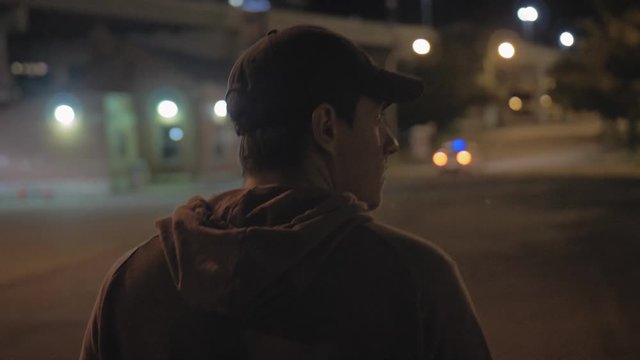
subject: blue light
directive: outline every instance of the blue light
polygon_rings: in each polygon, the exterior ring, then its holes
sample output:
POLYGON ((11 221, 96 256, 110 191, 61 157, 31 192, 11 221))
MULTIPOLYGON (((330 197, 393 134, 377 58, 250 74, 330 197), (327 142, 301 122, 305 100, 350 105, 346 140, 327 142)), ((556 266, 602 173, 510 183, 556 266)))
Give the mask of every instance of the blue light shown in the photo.
POLYGON ((170 139, 177 142, 178 141, 182 140, 184 134, 182 129, 175 127, 170 129, 169 134, 170 139))
POLYGON ((270 10, 271 6, 269 0, 245 0, 242 6, 242 10, 249 12, 265 12, 270 10))
POLYGON ((462 139, 456 139, 452 141, 451 146, 451 147, 454 152, 458 152, 463 151, 467 149, 467 143, 462 139))

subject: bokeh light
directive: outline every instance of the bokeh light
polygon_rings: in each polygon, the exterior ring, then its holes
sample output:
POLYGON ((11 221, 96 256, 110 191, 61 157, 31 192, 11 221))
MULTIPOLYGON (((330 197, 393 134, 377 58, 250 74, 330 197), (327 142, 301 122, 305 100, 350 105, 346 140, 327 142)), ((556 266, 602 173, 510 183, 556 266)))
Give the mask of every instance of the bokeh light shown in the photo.
POLYGON ((575 41, 574 36, 569 32, 563 32, 560 36, 560 42, 563 46, 568 47, 574 46, 573 45, 575 41))
POLYGON ((24 72, 24 66, 22 63, 18 62, 13 62, 10 68, 13 75, 22 75, 24 72))
POLYGON ((552 106, 553 105, 553 101, 550 95, 546 94, 545 94, 541 96, 539 100, 542 107, 548 108, 552 106))
POLYGON ((444 152, 440 151, 439 151, 434 154, 432 159, 434 164, 437 166, 442 167, 446 165, 448 161, 448 157, 447 156, 444 152))
POLYGON ((16 76, 41 77, 47 75, 48 71, 48 65, 43 62, 25 62, 27 63, 19 62, 13 62, 10 67, 11 73, 16 76))
POLYGON ((243 10, 247 12, 257 13, 270 11, 269 10, 271 9, 271 5, 269 0, 243 0, 241 5, 243 10))
POLYGON ((76 117, 74 109, 68 105, 60 105, 55 108, 54 113, 54 117, 56 121, 65 127, 69 127, 73 125, 76 117))
POLYGON ((163 100, 158 104, 157 109, 158 114, 164 118, 170 119, 175 117, 178 113, 178 107, 176 103, 172 101, 168 100, 163 100))
POLYGON ((539 15, 539 14, 536 8, 532 6, 527 6, 529 7, 523 7, 519 9, 518 10, 517 14, 519 19, 524 22, 534 22, 538 19, 539 15))
POLYGON ((412 47, 414 52, 420 55, 425 55, 429 53, 431 49, 431 45, 428 40, 422 38, 418 39, 417 39, 413 42, 412 47))
POLYGON ((515 47, 509 42, 504 42, 500 44, 498 48, 498 52, 500 56, 506 59, 512 59, 515 54, 515 47))
POLYGON ((183 139, 184 135, 183 129, 176 127, 169 129, 169 135, 170 139, 176 142, 177 142, 183 139))
POLYGON ((459 152, 467 149, 467 144, 465 140, 463 139, 456 139, 452 141, 451 145, 451 149, 456 152, 459 152))
POLYGON ((456 154, 456 161, 461 165, 466 166, 472 163, 472 157, 470 152, 466 151, 461 151, 456 154))
POLYGON ((519 111, 522 109, 523 105, 522 99, 516 96, 514 96, 509 99, 508 104, 510 109, 517 112, 518 111, 519 111))
POLYGON ((44 76, 48 73, 49 69, 48 65, 46 63, 42 62, 39 62, 35 64, 34 69, 34 75, 37 76, 44 76))
POLYGON ((225 100, 218 100, 214 105, 214 115, 217 117, 226 117, 227 115, 227 104, 225 100))

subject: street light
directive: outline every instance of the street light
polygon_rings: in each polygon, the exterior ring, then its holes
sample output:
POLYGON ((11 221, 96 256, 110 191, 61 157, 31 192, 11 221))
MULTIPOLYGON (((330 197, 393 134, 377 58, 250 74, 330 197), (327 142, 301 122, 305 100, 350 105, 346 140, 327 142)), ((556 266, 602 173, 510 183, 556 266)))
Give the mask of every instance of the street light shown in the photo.
POLYGON ((171 119, 175 117, 178 113, 178 107, 176 103, 170 100, 164 100, 157 104, 157 113, 162 117, 166 119, 171 119))
POLYGON ((516 96, 514 96, 509 99, 508 104, 510 109, 516 112, 520 111, 522 109, 523 105, 522 99, 516 96))
POLYGON ((537 9, 531 6, 527 6, 529 7, 523 7, 518 10, 517 14, 519 19, 524 22, 534 22, 538 19, 539 15, 537 9))
POLYGON ((225 100, 220 100, 215 103, 213 108, 214 114, 213 121, 218 125, 222 125, 226 124, 228 120, 227 115, 228 115, 227 108, 227 104, 225 100))
MULTIPOLYGON (((428 37, 433 41, 437 41, 436 35, 432 33, 424 32, 424 37, 422 38, 415 39, 402 36, 397 36, 391 45, 389 50, 390 50, 384 61, 384 68, 393 71, 397 71, 400 60, 414 57, 416 54, 423 55, 430 53, 432 47, 431 42, 425 39, 428 37), (413 44, 410 48, 409 44, 413 44)), ((392 105, 385 111, 388 125, 393 135, 397 135, 398 127, 398 114, 396 104, 392 105)))
POLYGON ((573 34, 569 32, 563 32, 560 36, 559 38, 561 45, 565 47, 572 47, 575 41, 573 34))
POLYGON ((538 20, 539 16, 538 12, 536 8, 532 6, 522 7, 518 9, 517 14, 518 18, 522 21, 524 33, 526 38, 531 39, 533 34, 533 24, 538 20))
POLYGON ((55 108, 54 113, 54 117, 56 121, 65 127, 71 127, 74 123, 76 117, 74 109, 68 105, 60 105, 55 108))
POLYGON ((498 48, 498 52, 501 57, 505 59, 510 59, 514 56, 516 51, 514 45, 509 42, 504 42, 500 44, 498 48))
POLYGON ((553 104, 553 100, 550 95, 546 94, 543 94, 539 99, 540 105, 546 108, 550 108, 553 104))
POLYGON ((421 55, 425 55, 429 53, 431 49, 431 45, 428 40, 421 38, 419 38, 414 41, 412 45, 413 50, 416 54, 421 55))
POLYGON ((226 117, 227 115, 227 104, 225 100, 218 100, 214 105, 214 112, 215 116, 220 117, 226 117))

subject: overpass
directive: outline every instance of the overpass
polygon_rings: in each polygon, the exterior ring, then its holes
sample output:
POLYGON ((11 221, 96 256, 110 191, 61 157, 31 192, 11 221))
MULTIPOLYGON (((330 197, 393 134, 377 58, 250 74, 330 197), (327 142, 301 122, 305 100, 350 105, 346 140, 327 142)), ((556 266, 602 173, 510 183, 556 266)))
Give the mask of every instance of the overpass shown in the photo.
POLYGON ((216 124, 210 110, 216 100, 223 98, 227 72, 237 55, 269 29, 301 24, 321 25, 343 34, 363 46, 379 64, 394 67, 400 58, 412 54, 411 42, 420 36, 436 43, 436 35, 431 29, 417 25, 406 25, 277 9, 262 13, 249 13, 223 4, 170 0, 0 0, 0 106, 0 121, 4 130, 0 138, 0 185, 4 182, 21 192, 32 193, 31 189, 63 191, 71 183, 75 189, 85 183, 102 188, 131 188, 146 167, 158 180, 163 176, 208 176, 236 164, 231 123, 216 124), (78 128, 62 130, 52 118, 54 106, 62 103, 73 106, 78 112, 78 128), (40 80, 12 74, 11 64, 21 68, 21 61, 44 64, 49 73, 40 80), (158 114, 156 107, 165 98, 177 102, 181 114, 176 123, 167 124, 158 114), (39 81, 43 84, 39 92, 27 93, 23 84, 39 81), (185 141, 175 140, 169 134, 178 128, 185 141), (145 166, 139 165, 142 158, 145 166))
POLYGON ((411 55, 411 42, 417 38, 428 38, 432 43, 438 41, 435 31, 424 26, 393 23, 324 15, 276 8, 264 13, 249 13, 226 4, 180 0, 0 0, 0 104, 11 99, 10 92, 14 82, 9 67, 11 56, 7 38, 11 34, 22 34, 24 44, 29 42, 29 36, 38 35, 42 37, 71 37, 90 33, 99 23, 119 33, 154 35, 156 46, 166 50, 198 55, 206 54, 203 60, 215 60, 232 63, 239 53, 270 29, 286 27, 297 24, 312 24, 326 27, 345 35, 368 50, 379 64, 394 68, 400 58, 411 55), (207 35, 184 40, 176 39, 177 32, 207 34, 223 40, 224 46, 205 48, 199 41, 207 41, 207 35), (173 32, 172 38, 164 41, 162 33, 173 32))
POLYGON ((65 14, 80 17, 88 17, 104 21, 118 21, 145 26, 222 31, 233 33, 241 33, 247 31, 247 26, 258 18, 264 30, 285 27, 297 24, 312 24, 324 26, 345 35, 361 45, 386 49, 390 51, 400 45, 411 45, 410 41, 420 37, 435 40, 436 32, 422 25, 401 24, 316 14, 312 13, 279 9, 273 9, 264 13, 248 13, 225 4, 196 2, 184 0, 0 0, 0 28, 3 32, 14 31, 27 31, 40 25, 29 21, 30 13, 46 13, 52 16, 65 14))

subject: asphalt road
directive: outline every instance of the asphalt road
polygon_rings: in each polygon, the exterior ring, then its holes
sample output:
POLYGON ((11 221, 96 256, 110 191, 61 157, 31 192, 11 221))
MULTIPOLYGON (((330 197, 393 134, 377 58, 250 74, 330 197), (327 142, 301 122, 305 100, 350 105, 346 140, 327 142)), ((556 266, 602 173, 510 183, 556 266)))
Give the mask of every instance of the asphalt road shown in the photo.
MULTIPOLYGON (((496 359, 640 359, 640 238, 640 180, 576 179, 452 178, 395 180, 388 184, 384 203, 377 216, 390 224, 412 231, 441 246, 456 260, 465 279, 496 359)), ((134 201, 77 203, 73 206, 38 206, 34 208, 0 210, 0 359, 71 359, 77 356, 85 324, 102 277, 113 261, 127 249, 145 240, 154 232, 153 220, 169 212, 178 203, 176 198, 166 198, 162 201, 138 199, 134 201)))

